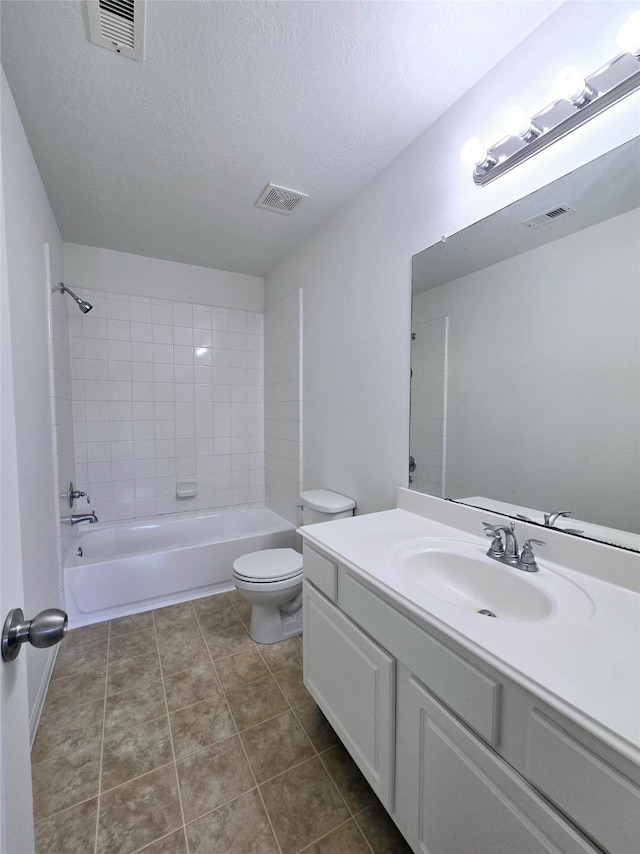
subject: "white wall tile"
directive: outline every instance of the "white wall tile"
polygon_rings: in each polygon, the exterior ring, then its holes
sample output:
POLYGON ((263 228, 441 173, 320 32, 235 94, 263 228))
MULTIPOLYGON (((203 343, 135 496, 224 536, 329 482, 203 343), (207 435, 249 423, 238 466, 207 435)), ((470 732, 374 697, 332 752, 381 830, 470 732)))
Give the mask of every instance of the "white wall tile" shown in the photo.
POLYGON ((60 377, 57 385, 74 390, 73 420, 67 415, 69 444, 73 448, 72 427, 76 430, 77 471, 96 487, 100 502, 97 512, 106 521, 162 514, 190 513, 215 507, 264 500, 262 315, 257 312, 233 311, 185 303, 90 292, 94 307, 93 318, 73 318, 67 349, 71 355, 68 376, 60 377), (198 479, 198 501, 178 501, 175 495, 175 479, 184 476, 198 479))

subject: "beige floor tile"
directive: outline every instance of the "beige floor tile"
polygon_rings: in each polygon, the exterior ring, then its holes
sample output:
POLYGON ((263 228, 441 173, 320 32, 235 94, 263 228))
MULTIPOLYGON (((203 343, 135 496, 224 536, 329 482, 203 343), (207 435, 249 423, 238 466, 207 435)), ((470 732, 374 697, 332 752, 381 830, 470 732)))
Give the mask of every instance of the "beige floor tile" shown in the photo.
POLYGON ((187 854, 187 848, 184 827, 178 830, 150 844, 150 845, 138 850, 137 854, 187 854))
POLYGON ((209 634, 214 634, 237 625, 242 625, 239 614, 233 606, 230 605, 226 608, 204 614, 199 615, 198 619, 201 629, 205 636, 209 634))
POLYGON ((228 854, 279 854, 278 848, 257 790, 252 790, 233 801, 221 807, 190 824, 186 828, 191 854, 212 854, 212 852, 228 852, 228 854))
POLYGON ((273 673, 281 670, 285 665, 294 664, 302 665, 302 651, 297 637, 292 637, 273 644, 263 644, 259 645, 259 649, 269 668, 273 673))
POLYGON ((44 706, 43 715, 60 713, 68 709, 77 702, 88 703, 104 698, 106 689, 106 663, 94 670, 83 671, 71 676, 55 679, 50 682, 47 692, 46 701, 44 706))
POLYGON ((238 736, 235 736, 177 760, 177 766, 185 820, 189 822, 211 811, 226 802, 251 789, 254 785, 253 778, 238 736))
POLYGON ((35 846, 36 854, 86 854, 94 850, 96 832, 97 798, 93 798, 68 809, 40 822, 35 824, 35 846))
POLYGON ((354 819, 352 819, 313 844, 309 847, 304 849, 304 854, 371 854, 371 850, 354 819))
POLYGON ((76 648, 85 644, 106 641, 109 637, 109 621, 98 623, 75 629, 69 630, 66 634, 63 642, 67 648, 76 648))
POLYGON ((293 854, 347 821, 351 816, 335 786, 318 758, 314 758, 261 785, 260 789, 283 854, 293 854))
POLYGON ((192 605, 198 617, 218 611, 227 608, 231 605, 231 600, 228 594, 222 593, 215 595, 192 600, 192 605))
POLYGON ((236 625, 229 629, 224 630, 214 634, 209 634, 205 636, 206 643, 212 658, 216 661, 222 658, 245 651, 256 646, 249 636, 244 626, 240 625, 236 625))
POLYGON ((38 821, 96 796, 98 792, 101 742, 95 741, 74 750, 32 766, 32 778, 34 809, 34 820, 38 821))
POLYGON ((343 745, 339 743, 321 754, 321 759, 346 802, 350 810, 354 813, 359 812, 377 800, 372 789, 343 745))
POLYGON ((183 643, 165 642, 160 641, 158 645, 162 671, 165 677, 205 664, 211 664, 211 659, 207 646, 201 636, 196 639, 190 639, 183 643))
POLYGON ((104 714, 104 700, 100 699, 92 703, 81 705, 72 705, 64 711, 54 714, 47 713, 42 716, 38 728, 32 751, 31 758, 32 763, 36 763, 81 746, 97 739, 102 739, 102 734, 104 714))
POLYGON ((294 713, 310 738, 316 750, 320 752, 338 743, 338 737, 326 718, 313 699, 307 702, 295 708, 294 713))
POLYGON ((164 681, 167 703, 170 712, 192 705, 209 697, 216 696, 221 693, 221 688, 213 666, 207 653, 205 662, 197 666, 170 676, 165 676, 164 681))
POLYGON ((241 600, 233 603, 235 608, 243 622, 248 628, 251 620, 252 608, 252 604, 245 600, 241 600))
POLYGON ((103 793, 100 799, 100 807, 97 850, 98 854, 127 854, 179 828, 182 822, 177 784, 174 766, 170 765, 153 771, 143 776, 103 793))
POLYGON ((107 697, 105 719, 105 738, 126 730, 166 714, 166 708, 162 681, 140 685, 107 697))
POLYGON ((144 630, 150 630, 154 628, 153 616, 151 611, 126 616, 112 620, 110 626, 110 635, 111 639, 119 636, 144 630))
POLYGON ((257 782, 263 782, 314 756, 315 752, 309 740, 292 712, 288 711, 263 723, 242 732, 241 737, 257 782))
POLYGON ((269 671, 264 662, 258 650, 254 648, 250 648, 243 652, 217 661, 215 667, 224 690, 231 690, 269 675, 269 671))
POLYGON ((79 646, 66 646, 66 638, 60 643, 60 650, 56 659, 52 679, 62 678, 77 674, 80 672, 89 670, 93 671, 104 666, 107 660, 108 641, 102 641, 95 643, 89 643, 79 646))
POLYGON ((116 661, 121 661, 157 651, 157 645, 155 632, 152 628, 137 632, 118 636, 110 638, 109 649, 109 662, 116 661))
POLYGON ((195 612, 191 602, 186 602, 154 610, 153 613, 155 625, 159 637, 163 630, 174 628, 184 623, 188 624, 195 622, 195 612))
POLYGON ((278 670, 273 675, 281 690, 293 708, 308 702, 312 698, 303 683, 303 675, 302 662, 298 663, 291 661, 278 670))
POLYGON ((354 817, 356 821, 364 834, 374 854, 411 854, 411 849, 399 831, 386 811, 378 801, 354 817))
POLYGON ((148 653, 134 657, 114 660, 109 662, 107 682, 107 694, 113 694, 151 682, 159 681, 162 677, 158 653, 155 649, 148 653))
POLYGON ((269 676, 244 686, 227 692, 227 700, 236 724, 239 730, 244 730, 288 710, 288 705, 273 676, 269 676))
POLYGON ((173 756, 167 715, 128 730, 105 740, 103 745, 101 786, 103 791, 120 785, 136 777, 141 776, 159 767, 173 762, 173 756))
POLYGON ((175 752, 177 757, 183 756, 213 744, 235 734, 236 729, 224 695, 222 693, 170 714, 170 722, 175 752))

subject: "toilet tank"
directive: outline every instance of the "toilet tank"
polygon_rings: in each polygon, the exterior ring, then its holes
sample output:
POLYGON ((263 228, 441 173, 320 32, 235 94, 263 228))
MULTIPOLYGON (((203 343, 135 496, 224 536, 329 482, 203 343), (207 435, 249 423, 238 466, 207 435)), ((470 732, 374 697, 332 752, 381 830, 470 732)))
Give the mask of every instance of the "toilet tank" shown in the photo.
POLYGON ((302 492, 300 496, 303 507, 303 524, 306 525, 349 517, 353 515, 355 506, 354 500, 329 490, 321 489, 302 492))

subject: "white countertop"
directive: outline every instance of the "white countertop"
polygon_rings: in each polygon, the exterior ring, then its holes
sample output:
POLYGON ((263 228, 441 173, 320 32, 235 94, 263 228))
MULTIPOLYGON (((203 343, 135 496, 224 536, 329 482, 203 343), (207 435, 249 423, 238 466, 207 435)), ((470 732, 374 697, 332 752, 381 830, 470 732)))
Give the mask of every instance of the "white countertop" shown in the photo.
MULTIPOLYGON (((463 610, 425 593, 416 605, 414 587, 390 556, 399 543, 422 537, 442 537, 487 544, 474 517, 497 521, 490 513, 464 508, 464 523, 453 526, 402 508, 304 527, 299 530, 305 540, 327 552, 412 615, 416 622, 433 626, 531 692, 631 760, 640 764, 640 593, 600 578, 591 566, 588 574, 553 563, 537 551, 540 573, 556 573, 580 588, 593 602, 593 616, 575 625, 554 625, 552 621, 518 622, 491 619, 463 610)), ((589 554, 592 563, 617 560, 610 547, 594 543, 595 552, 589 554)), ((566 536, 560 535, 559 546, 549 548, 550 556, 566 555, 566 536)), ((626 569, 640 567, 640 556, 622 555, 626 569)), ((451 502, 439 502, 436 515, 456 513, 451 502)), ((521 524, 525 536, 536 536, 537 529, 521 524)), ((404 503, 415 507, 424 496, 407 498, 404 503)))

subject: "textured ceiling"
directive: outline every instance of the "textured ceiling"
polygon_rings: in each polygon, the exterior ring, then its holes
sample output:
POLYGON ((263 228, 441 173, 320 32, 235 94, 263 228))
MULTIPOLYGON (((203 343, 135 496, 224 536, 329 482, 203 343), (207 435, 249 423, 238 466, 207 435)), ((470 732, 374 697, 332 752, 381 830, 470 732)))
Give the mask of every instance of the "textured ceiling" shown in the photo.
POLYGON ((196 2, 192 0, 151 0, 147 3, 146 60, 141 64, 87 43, 84 4, 75 0, 2 0, 2 62, 64 240, 181 262, 258 275, 264 275, 331 212, 346 201, 560 5, 559 0, 544 2, 241 2, 196 2), (306 192, 310 196, 290 218, 253 207, 258 195, 269 181, 306 192))

